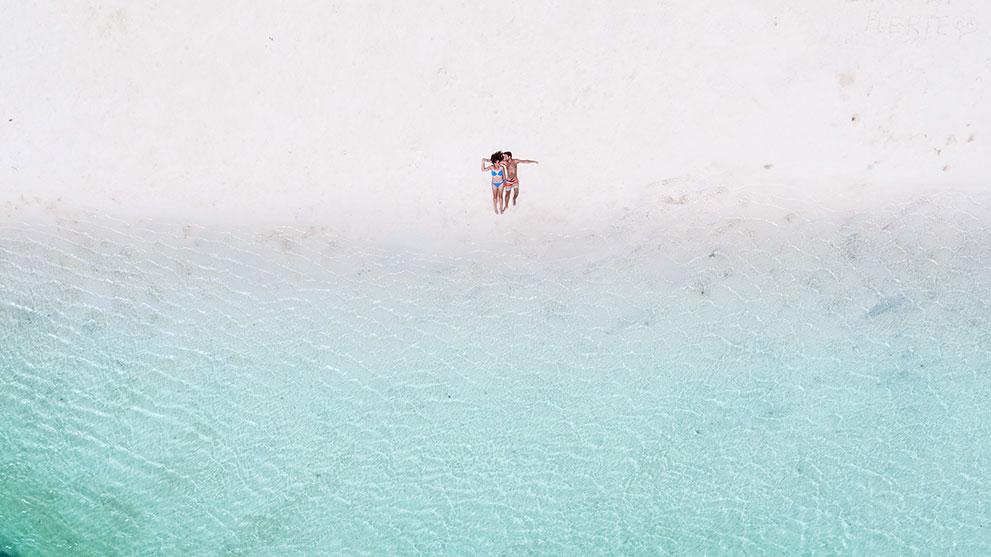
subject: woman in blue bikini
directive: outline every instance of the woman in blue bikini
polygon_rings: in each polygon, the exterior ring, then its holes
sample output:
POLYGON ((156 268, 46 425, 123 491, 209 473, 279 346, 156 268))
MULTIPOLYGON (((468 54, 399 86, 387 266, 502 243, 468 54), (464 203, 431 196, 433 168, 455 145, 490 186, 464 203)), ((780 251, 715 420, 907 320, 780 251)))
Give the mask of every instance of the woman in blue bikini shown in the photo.
POLYGON ((491 175, 491 179, 493 206, 496 214, 500 214, 506 210, 502 203, 502 199, 503 185, 505 181, 505 167, 502 158, 502 152, 496 152, 488 159, 482 158, 482 171, 490 171, 491 175))

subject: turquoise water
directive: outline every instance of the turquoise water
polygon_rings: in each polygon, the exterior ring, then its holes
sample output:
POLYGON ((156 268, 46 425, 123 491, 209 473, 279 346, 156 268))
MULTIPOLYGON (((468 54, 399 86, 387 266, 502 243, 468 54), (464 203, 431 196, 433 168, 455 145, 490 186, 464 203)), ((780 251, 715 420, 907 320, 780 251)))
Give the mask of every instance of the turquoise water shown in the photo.
POLYGON ((991 255, 986 200, 936 195, 872 211, 835 212, 815 219, 783 210, 761 218, 701 212, 678 220, 676 204, 664 218, 634 209, 607 227, 444 251, 355 242, 318 229, 215 228, 93 219, 5 224, 0 231, 0 549, 13 556, 62 555, 546 554, 551 555, 744 554, 991 554, 991 434, 991 255))

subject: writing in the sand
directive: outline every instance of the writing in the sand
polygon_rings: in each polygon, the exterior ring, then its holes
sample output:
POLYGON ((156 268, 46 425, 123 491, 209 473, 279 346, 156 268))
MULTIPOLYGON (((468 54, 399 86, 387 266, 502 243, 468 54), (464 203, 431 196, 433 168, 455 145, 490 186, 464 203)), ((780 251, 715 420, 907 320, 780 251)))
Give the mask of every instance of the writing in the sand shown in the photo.
POLYGON ((916 14, 906 15, 889 13, 879 9, 873 9, 868 13, 864 32, 902 37, 910 40, 923 41, 942 39, 947 40, 959 40, 980 30, 979 20, 973 15, 916 14))

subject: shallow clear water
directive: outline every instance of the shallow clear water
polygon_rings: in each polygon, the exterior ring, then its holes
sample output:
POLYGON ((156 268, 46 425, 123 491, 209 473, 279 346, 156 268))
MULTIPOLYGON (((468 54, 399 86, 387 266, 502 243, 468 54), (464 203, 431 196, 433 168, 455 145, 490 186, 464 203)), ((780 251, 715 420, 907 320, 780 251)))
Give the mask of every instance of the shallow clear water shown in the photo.
POLYGON ((813 219, 785 211, 763 218, 701 212, 692 218, 659 219, 637 209, 603 229, 434 253, 429 250, 356 243, 316 229, 219 229, 98 219, 5 225, 0 232, 0 549, 12 555, 462 554, 986 554, 991 552, 989 481, 991 477, 991 252, 986 201, 947 196, 922 198, 881 210, 841 213, 813 219))

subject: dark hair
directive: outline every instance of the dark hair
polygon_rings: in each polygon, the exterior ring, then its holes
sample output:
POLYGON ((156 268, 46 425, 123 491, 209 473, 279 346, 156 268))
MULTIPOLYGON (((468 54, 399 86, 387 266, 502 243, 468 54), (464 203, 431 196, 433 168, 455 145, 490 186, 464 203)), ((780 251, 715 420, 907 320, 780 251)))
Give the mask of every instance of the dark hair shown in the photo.
POLYGON ((512 153, 509 151, 505 151, 501 153, 508 156, 511 158, 512 158, 512 153))
POLYGON ((502 157, 503 153, 501 151, 497 151, 491 155, 490 160, 493 164, 500 161, 502 157))

